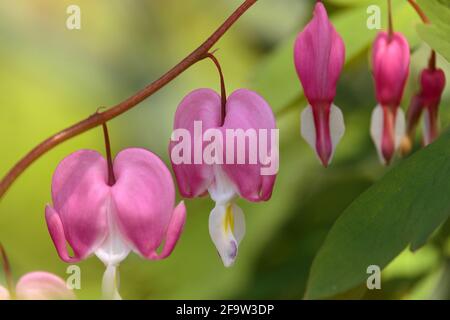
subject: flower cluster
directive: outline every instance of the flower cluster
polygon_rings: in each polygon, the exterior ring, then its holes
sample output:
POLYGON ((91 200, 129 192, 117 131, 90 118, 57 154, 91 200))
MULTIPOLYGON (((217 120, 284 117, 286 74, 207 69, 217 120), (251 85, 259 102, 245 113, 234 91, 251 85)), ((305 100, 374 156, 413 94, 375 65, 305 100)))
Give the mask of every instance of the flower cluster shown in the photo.
MULTIPOLYGON (((159 157, 147 150, 134 148, 122 150, 112 161, 106 132, 107 160, 94 150, 82 150, 71 154, 60 163, 53 176, 52 187, 53 205, 47 205, 45 215, 49 232, 60 258, 65 262, 74 263, 95 255, 106 265, 102 288, 105 298, 119 299, 117 266, 133 251, 145 259, 157 260, 169 257, 181 235, 186 217, 186 208, 182 201, 175 207, 175 188, 170 171, 159 157), (73 249, 73 255, 69 254, 66 243, 73 249)), ((209 233, 223 263, 227 268, 235 263, 240 245, 246 230, 244 213, 237 203, 239 198, 252 202, 268 201, 272 195, 279 166, 278 145, 278 130, 272 109, 262 96, 250 90, 240 88, 227 97, 221 68, 215 57, 209 54, 218 67, 221 78, 221 95, 210 89, 197 89, 188 94, 179 104, 174 117, 173 132, 169 145, 170 159, 180 195, 185 198, 195 198, 209 195, 215 204, 209 215, 209 233)), ((433 65, 421 72, 421 91, 413 98, 407 116, 407 123, 400 107, 409 72, 410 50, 406 37, 390 28, 389 32, 379 32, 372 47, 371 65, 378 105, 372 112, 370 130, 380 161, 384 164, 391 163, 405 136, 411 141, 420 116, 424 114, 424 145, 431 143, 438 136, 438 108, 445 83, 445 73, 433 65)), ((319 1, 315 6, 312 19, 296 39, 294 47, 294 64, 309 105, 301 113, 301 135, 314 150, 323 167, 329 166, 345 131, 343 111, 334 104, 339 78, 345 62, 345 43, 329 19, 324 5, 319 1)), ((19 297, 41 294, 32 290, 30 283, 47 282, 53 288, 59 287, 58 280, 40 273, 20 280, 16 290, 19 297)), ((8 297, 8 292, 0 286, 0 296, 8 297)))

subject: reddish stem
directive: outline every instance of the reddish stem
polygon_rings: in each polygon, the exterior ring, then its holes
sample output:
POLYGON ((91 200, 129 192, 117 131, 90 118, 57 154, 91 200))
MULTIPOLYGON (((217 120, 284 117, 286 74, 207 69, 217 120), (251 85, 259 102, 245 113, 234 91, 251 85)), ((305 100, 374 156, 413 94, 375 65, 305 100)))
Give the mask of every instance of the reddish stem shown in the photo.
POLYGON ((412 7, 413 7, 420 17, 423 22, 423 23, 428 24, 431 22, 424 12, 420 7, 415 1, 416 0, 408 0, 408 1, 412 7))
POLYGON ((109 186, 113 186, 115 184, 116 180, 114 174, 113 167, 113 163, 111 153, 110 140, 107 126, 106 122, 102 124, 104 137, 105 145, 105 150, 107 158, 108 170, 108 184, 109 186))
POLYGON ((27 154, 18 162, 14 166, 3 178, 0 182, 0 199, 23 171, 27 168, 37 159, 51 149, 63 142, 102 124, 120 115, 134 107, 169 83, 195 63, 203 59, 212 47, 226 32, 257 0, 245 0, 213 34, 202 44, 195 50, 174 67, 158 79, 143 89, 127 99, 113 107, 103 112, 96 113, 89 117, 73 125, 50 137, 38 145, 27 154))
POLYGON ((393 25, 392 8, 391 0, 388 0, 388 29, 389 39, 392 39, 393 33, 394 33, 393 28, 394 30, 393 25))
POLYGON ((208 58, 212 60, 217 68, 218 72, 220 76, 221 92, 221 115, 222 123, 223 123, 226 113, 226 106, 227 98, 224 77, 221 66, 219 62, 213 53, 207 53, 204 58, 208 58))
MULTIPOLYGON (((429 18, 427 17, 425 13, 420 7, 415 0, 408 0, 409 3, 420 17, 423 23, 426 24, 430 24, 431 22, 429 18)), ((431 53, 429 61, 429 68, 433 70, 436 69, 436 54, 434 50, 432 50, 431 53)))

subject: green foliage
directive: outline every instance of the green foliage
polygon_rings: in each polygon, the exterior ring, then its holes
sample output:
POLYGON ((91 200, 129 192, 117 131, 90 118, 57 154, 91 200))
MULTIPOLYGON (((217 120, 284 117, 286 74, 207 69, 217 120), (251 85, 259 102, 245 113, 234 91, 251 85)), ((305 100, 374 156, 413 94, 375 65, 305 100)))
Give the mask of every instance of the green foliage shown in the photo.
POLYGON ((447 196, 450 192, 450 133, 446 133, 435 143, 417 153, 394 168, 350 205, 340 217, 330 231, 312 266, 307 293, 307 298, 321 298, 331 296, 351 289, 367 279, 366 269, 370 265, 377 265, 383 268, 409 244, 413 251, 422 246, 430 235, 450 215, 450 203, 447 196))
POLYGON ((450 0, 427 0, 425 1, 420 1, 420 6, 426 13, 431 22, 431 25, 419 25, 417 28, 419 34, 421 38, 440 54, 450 61, 450 41, 449 37, 450 31, 450 0))

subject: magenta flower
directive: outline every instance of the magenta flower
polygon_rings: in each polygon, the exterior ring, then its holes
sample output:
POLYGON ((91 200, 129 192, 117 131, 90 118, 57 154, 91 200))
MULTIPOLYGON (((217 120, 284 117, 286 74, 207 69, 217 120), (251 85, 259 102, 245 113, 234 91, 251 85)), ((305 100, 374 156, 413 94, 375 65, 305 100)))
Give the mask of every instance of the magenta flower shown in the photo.
POLYGON ((116 183, 108 186, 108 170, 106 161, 97 151, 83 150, 73 153, 61 162, 54 173, 52 184, 52 196, 54 207, 46 206, 46 218, 49 231, 60 258, 66 262, 76 262, 95 254, 107 267, 104 277, 104 295, 111 298, 119 298, 116 282, 116 267, 126 258, 130 251, 134 251, 146 259, 162 259, 170 255, 182 231, 185 220, 185 207, 182 201, 174 210, 175 194, 173 182, 169 171, 162 161, 154 154, 144 149, 125 149, 116 156, 113 167, 116 183), (72 247, 74 254, 70 256, 66 248, 66 242, 72 247), (164 245, 161 252, 156 252, 164 240, 164 245))
POLYGON ((399 147, 405 131, 405 121, 403 111, 399 108, 409 71, 410 55, 408 42, 402 34, 396 32, 391 35, 386 32, 380 32, 375 40, 372 53, 372 64, 376 93, 376 98, 379 103, 373 111, 371 121, 371 135, 377 150, 380 160, 384 164, 389 164, 395 152, 399 147))
MULTIPOLYGON (((414 139, 415 129, 420 119, 422 112, 424 112, 423 125, 423 144, 426 146, 435 140, 439 133, 439 123, 438 114, 441 97, 444 90, 446 81, 445 74, 441 69, 427 68, 422 71, 420 78, 420 90, 412 99, 407 114, 407 136, 409 144, 408 148, 414 139)), ((404 151, 409 151, 409 148, 408 149, 404 151)))
POLYGON ((345 131, 343 115, 340 109, 333 104, 336 93, 336 87, 345 59, 345 47, 342 39, 329 20, 325 7, 319 1, 314 8, 314 17, 296 39, 294 50, 294 61, 298 75, 303 86, 304 92, 309 104, 301 114, 301 135, 315 151, 322 164, 327 167, 331 161, 337 146, 345 131))
POLYGON ((444 90, 446 81, 445 74, 442 69, 424 69, 421 75, 421 86, 420 99, 424 109, 424 126, 423 141, 424 145, 427 145, 434 141, 438 136, 439 132, 438 113, 441 97, 444 90))
POLYGON ((171 160, 181 195, 187 198, 198 197, 209 193, 216 204, 210 215, 209 222, 210 235, 225 266, 231 266, 236 258, 239 244, 245 233, 245 222, 242 210, 236 204, 234 199, 238 196, 254 202, 269 200, 271 196, 278 168, 278 135, 273 134, 276 128, 274 116, 268 104, 256 93, 245 89, 237 90, 229 96, 226 103, 225 118, 222 118, 221 97, 211 89, 200 89, 192 92, 183 99, 175 113, 174 132, 169 148, 171 160))
POLYGON ((15 288, 14 292, 9 292, 9 290, 0 285, 0 300, 9 300, 14 298, 20 300, 71 300, 76 298, 72 290, 67 287, 65 281, 56 275, 46 272, 32 272, 27 274, 26 274, 20 278, 15 288))

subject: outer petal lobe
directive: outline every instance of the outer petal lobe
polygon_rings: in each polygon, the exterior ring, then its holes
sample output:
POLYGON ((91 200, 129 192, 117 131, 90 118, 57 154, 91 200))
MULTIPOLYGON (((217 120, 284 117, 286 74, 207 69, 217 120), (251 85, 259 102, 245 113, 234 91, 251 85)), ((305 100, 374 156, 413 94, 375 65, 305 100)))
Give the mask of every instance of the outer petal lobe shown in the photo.
MULTIPOLYGON (((112 188, 113 199, 117 209, 117 221, 121 232, 134 249, 143 256, 150 256, 162 243, 172 222, 175 194, 172 178, 168 169, 162 161, 155 154, 143 149, 126 149, 118 154, 114 162, 114 169, 116 177, 116 183, 112 188)), ((179 218, 178 212, 175 218, 179 218)))
POLYGON ((52 194, 54 209, 47 207, 46 216, 50 233, 62 258, 67 261, 71 260, 62 245, 66 240, 71 246, 75 254, 75 260, 81 259, 92 253, 105 237, 107 232, 106 205, 106 200, 109 195, 109 187, 106 182, 107 176, 107 168, 105 159, 97 152, 89 150, 81 150, 70 155, 61 162, 55 171, 52 182, 52 194))
MULTIPOLYGON (((177 180, 180 193, 184 197, 190 198, 199 196, 205 193, 213 180, 213 173, 212 166, 204 163, 202 158, 205 145, 202 141, 203 132, 210 128, 217 128, 221 126, 221 98, 217 93, 210 89, 198 89, 187 95, 179 105, 175 115, 174 126, 175 132, 185 128, 190 135, 190 141, 184 141, 171 141, 169 148, 169 153, 171 157, 172 166, 177 180), (184 158, 190 163, 176 163, 175 158, 179 152, 176 146, 181 144, 181 142, 186 143, 189 154, 183 154, 184 158), (195 122, 201 123, 202 130, 195 133, 194 126, 195 122)), ((188 151, 185 148, 184 152, 188 151)))
POLYGON ((268 200, 271 196, 278 168, 278 139, 274 115, 270 107, 265 100, 256 93, 252 91, 244 89, 240 89, 232 93, 228 99, 226 107, 226 117, 222 128, 224 137, 227 137, 227 129, 232 129, 234 145, 227 145, 229 138, 224 138, 224 145, 225 149, 224 154, 229 155, 234 153, 234 158, 232 163, 228 162, 223 165, 223 170, 234 184, 235 184, 240 196, 250 201, 261 201, 268 200), (273 170, 267 170, 267 174, 261 174, 262 170, 269 165, 273 170), (265 157, 264 155, 270 155, 270 159, 266 159, 268 163, 262 163, 261 159, 265 157), (262 143, 265 139, 266 145, 262 143))
POLYGON ((326 102, 330 103, 334 100, 337 82, 343 66, 345 58, 345 47, 341 37, 330 22, 323 4, 319 2, 315 5, 314 18, 298 36, 295 44, 294 53, 294 60, 296 68, 304 89, 305 94, 310 104, 314 106, 316 102, 326 102))

